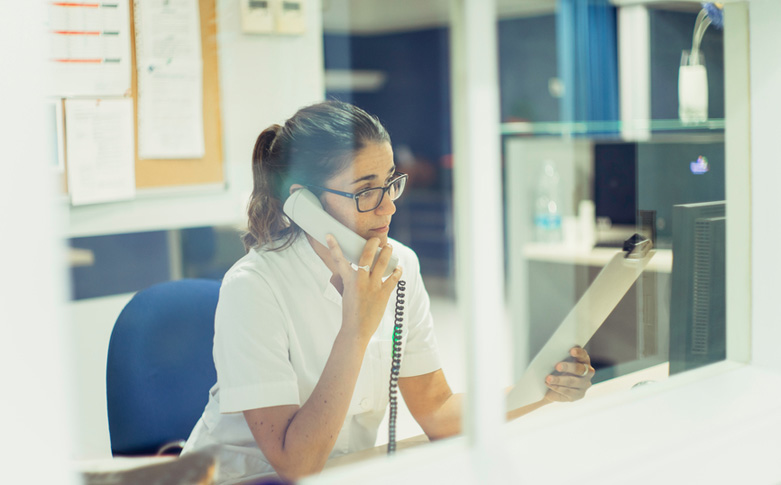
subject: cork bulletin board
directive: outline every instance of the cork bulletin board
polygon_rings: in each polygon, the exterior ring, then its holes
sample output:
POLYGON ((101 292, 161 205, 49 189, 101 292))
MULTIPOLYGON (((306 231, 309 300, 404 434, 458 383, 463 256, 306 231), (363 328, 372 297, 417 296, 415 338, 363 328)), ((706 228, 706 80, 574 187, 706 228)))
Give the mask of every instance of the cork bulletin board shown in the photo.
MULTIPOLYGON (((219 184, 224 182, 219 90, 217 32, 215 0, 199 0, 203 74, 203 116, 204 138, 204 157, 195 159, 138 159, 138 136, 135 142, 135 176, 137 189, 219 184)), ((135 21, 132 0, 130 9, 132 76, 131 85, 135 116, 134 123, 135 133, 138 133, 138 85, 136 65, 135 36, 135 21)))

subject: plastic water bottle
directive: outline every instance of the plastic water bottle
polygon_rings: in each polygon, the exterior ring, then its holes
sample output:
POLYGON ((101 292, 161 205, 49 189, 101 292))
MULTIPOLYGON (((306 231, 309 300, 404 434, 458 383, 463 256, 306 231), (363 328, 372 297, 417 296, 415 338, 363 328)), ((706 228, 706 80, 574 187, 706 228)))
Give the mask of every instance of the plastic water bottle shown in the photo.
POLYGON ((562 241, 562 221, 559 192, 559 174, 553 161, 547 159, 544 163, 537 187, 537 193, 534 206, 534 217, 535 241, 542 243, 557 243, 562 241))

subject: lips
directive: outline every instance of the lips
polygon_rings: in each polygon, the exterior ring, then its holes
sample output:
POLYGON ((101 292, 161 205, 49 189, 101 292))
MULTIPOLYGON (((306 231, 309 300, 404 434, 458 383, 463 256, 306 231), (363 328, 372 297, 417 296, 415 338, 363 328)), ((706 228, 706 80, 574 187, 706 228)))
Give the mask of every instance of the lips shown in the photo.
POLYGON ((371 229, 372 232, 379 232, 383 233, 388 231, 389 230, 389 226, 388 225, 377 228, 371 229))

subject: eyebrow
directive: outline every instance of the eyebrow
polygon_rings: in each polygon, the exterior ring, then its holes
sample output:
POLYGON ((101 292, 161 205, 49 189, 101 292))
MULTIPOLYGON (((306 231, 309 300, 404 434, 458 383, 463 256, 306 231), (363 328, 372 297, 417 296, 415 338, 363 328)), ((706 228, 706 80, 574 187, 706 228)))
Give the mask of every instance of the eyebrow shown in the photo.
MULTIPOLYGON (((357 179, 352 182, 351 185, 353 185, 362 182, 372 180, 377 178, 376 174, 371 174, 357 179)), ((395 164, 394 164, 389 171, 388 174, 391 175, 396 172, 396 168, 395 164)))

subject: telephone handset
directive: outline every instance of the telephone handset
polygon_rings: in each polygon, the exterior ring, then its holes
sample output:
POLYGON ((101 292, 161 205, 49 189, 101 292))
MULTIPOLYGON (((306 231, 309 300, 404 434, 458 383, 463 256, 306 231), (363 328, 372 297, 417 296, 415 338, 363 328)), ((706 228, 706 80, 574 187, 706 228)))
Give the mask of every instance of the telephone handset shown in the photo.
MULTIPOLYGON (((287 216, 307 233, 323 245, 327 246, 326 235, 331 233, 338 243, 345 257, 354 264, 358 265, 359 259, 366 244, 366 240, 343 225, 324 210, 318 198, 309 190, 303 188, 293 192, 284 203, 283 210, 287 216)), ((387 447, 388 454, 393 454, 396 449, 396 438, 397 398, 398 382, 402 356, 402 333, 405 297, 405 280, 399 280, 397 289, 394 326, 392 340, 392 357, 389 388, 389 418, 388 427, 389 441, 387 447)), ((383 276, 389 276, 399 263, 397 255, 391 255, 388 265, 383 276)), ((380 252, 379 248, 372 264, 373 269, 380 252)))
MULTIPOLYGON (((328 233, 332 234, 338 243, 345 257, 352 263, 357 265, 366 243, 365 239, 352 231, 334 218, 324 210, 318 198, 309 190, 302 188, 292 193, 285 202, 283 208, 285 214, 308 234, 323 245, 328 246, 325 238, 328 233)), ((383 276, 389 276, 399 263, 397 255, 392 255, 383 276)), ((381 249, 378 249, 372 264, 373 268, 381 249)))

